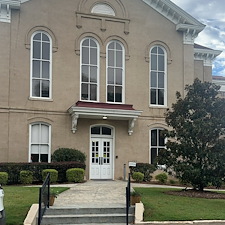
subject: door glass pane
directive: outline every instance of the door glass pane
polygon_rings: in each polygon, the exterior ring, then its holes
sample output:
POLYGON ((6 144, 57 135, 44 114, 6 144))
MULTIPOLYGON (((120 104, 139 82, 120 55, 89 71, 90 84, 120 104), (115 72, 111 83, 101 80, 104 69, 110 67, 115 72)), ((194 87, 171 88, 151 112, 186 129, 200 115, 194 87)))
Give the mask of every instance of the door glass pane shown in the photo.
POLYGON ((90 69, 90 82, 97 83, 97 67, 95 66, 91 66, 90 69))
POLYGON ((41 59, 40 58, 41 52, 40 54, 41 47, 41 43, 39 42, 34 41, 33 44, 33 58, 37 59, 41 59))
POLYGON ((88 84, 84 84, 83 82, 81 89, 82 87, 82 92, 81 90, 82 93, 82 97, 81 95, 82 100, 88 100, 88 84))
POLYGON ((89 82, 89 66, 82 66, 82 82, 89 82))
POLYGON ((33 63, 33 77, 38 78, 40 78, 40 61, 38 61, 34 60, 33 63))
POLYGON ((102 127, 102 135, 111 135, 111 129, 107 127, 102 127))
POLYGON ((49 60, 50 58, 50 44, 48 43, 42 43, 42 59, 49 60))
POLYGON ((33 78, 32 85, 32 96, 36 97, 40 97, 40 80, 34 80, 33 78))
POLYGON ((114 84, 114 69, 112 68, 108 68, 108 84, 114 84))
POLYGON ((49 78, 49 62, 47 61, 43 61, 42 64, 42 78, 49 78))
POLYGON ((122 87, 120 86, 116 86, 115 89, 115 102, 122 102, 122 87))

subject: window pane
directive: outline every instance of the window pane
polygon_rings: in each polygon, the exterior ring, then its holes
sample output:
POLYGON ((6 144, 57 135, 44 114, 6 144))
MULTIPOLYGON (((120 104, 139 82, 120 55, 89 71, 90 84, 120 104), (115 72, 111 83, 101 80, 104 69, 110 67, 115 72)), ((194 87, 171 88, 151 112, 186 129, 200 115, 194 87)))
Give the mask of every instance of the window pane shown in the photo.
POLYGON ((97 65, 97 49, 95 48, 91 48, 90 51, 90 64, 93 65, 97 65))
POLYGON ((114 45, 115 42, 113 42, 108 45, 108 49, 114 49, 115 48, 114 45))
POLYGON ((42 43, 42 59, 49 60, 50 58, 50 44, 48 43, 42 43))
POLYGON ((41 56, 40 52, 41 48, 41 43, 39 42, 34 41, 33 44, 33 58, 38 59, 40 59, 40 54, 41 56))
POLYGON ((83 41, 82 46, 89 46, 89 39, 87 39, 83 41))
POLYGON ((32 85, 32 96, 36 97, 40 97, 40 80, 34 80, 33 78, 32 85))
POLYGON ((41 124, 41 140, 40 140, 42 144, 44 143, 48 144, 49 142, 49 126, 43 124, 42 126, 41 124))
POLYGON ((121 85, 122 85, 122 69, 116 69, 116 84, 121 85))
POLYGON ((32 143, 31 148, 31 153, 34 154, 39 154, 39 145, 38 144, 34 145, 32 143))
POLYGON ((114 52, 109 50, 108 53, 108 66, 110 66, 114 67, 114 52))
POLYGON ((116 86, 115 89, 115 102, 122 102, 122 87, 120 86, 116 86))
POLYGON ((118 43, 116 43, 116 49, 118 50, 122 50, 122 46, 118 43))
POLYGON ((154 47, 151 51, 151 53, 157 54, 157 47, 154 47))
POLYGON ((90 82, 97 83, 97 67, 92 67, 94 66, 90 67, 90 82))
POLYGON ((160 47, 158 47, 158 54, 164 54, 164 52, 162 48, 160 47))
POLYGON ((160 71, 164 71, 164 56, 159 55, 158 58, 158 70, 160 71))
POLYGON ((153 129, 155 130, 151 130, 151 146, 157 146, 157 129, 153 129))
POLYGON ((107 95, 107 101, 112 102, 114 102, 114 86, 108 86, 107 95))
POLYGON ((42 41, 46 41, 49 42, 50 41, 47 35, 42 33, 42 41))
POLYGON ((48 162, 48 154, 41 154, 40 159, 41 157, 40 161, 43 162, 48 162))
POLYGON ((31 154, 31 162, 39 162, 39 154, 31 154))
POLYGON ((155 161, 157 156, 157 149, 155 148, 151 148, 151 163, 152 165, 155 161))
POLYGON ((100 127, 98 126, 94 127, 92 127, 91 130, 91 134, 100 134, 100 127))
POLYGON ((34 35, 33 40, 41 40, 41 33, 36 33, 38 34, 34 35))
POLYGON ((151 100, 151 104, 156 104, 156 89, 151 89, 151 97, 150 95, 151 100))
POLYGON ((91 84, 90 87, 90 100, 92 100, 96 101, 97 99, 97 85, 95 84, 91 84))
POLYGON ((152 87, 156 88, 157 86, 157 73, 155 72, 151 72, 151 85, 150 83, 151 87, 152 87))
POLYGON ((32 144, 36 144, 39 143, 39 125, 37 124, 33 125, 31 127, 31 142, 32 144))
POLYGON ((157 56, 155 55, 151 55, 151 70, 157 70, 157 56))
POLYGON ((95 43, 96 42, 90 39, 90 46, 92 47, 96 47, 97 49, 97 44, 95 43))
POLYGON ((118 67, 122 67, 122 51, 117 51, 116 54, 116 66, 118 67))
POLYGON ((111 135, 111 129, 106 127, 102 127, 102 134, 105 135, 111 135))
POLYGON ((162 146, 166 145, 165 144, 164 139, 163 130, 159 130, 159 144, 157 145, 162 146))
POLYGON ((89 66, 82 66, 82 82, 89 82, 89 66))
POLYGON ((38 61, 34 60, 33 63, 33 75, 32 76, 36 78, 40 78, 40 61, 38 61))
POLYGON ((114 69, 110 68, 108 68, 108 84, 114 84, 114 69))
POLYGON ((49 148, 49 146, 47 145, 40 145, 40 153, 43 154, 48 154, 49 148))
POLYGON ((48 80, 49 76, 49 64, 51 63, 44 61, 42 63, 42 78, 47 78, 48 80))
POLYGON ((82 88, 81 93, 82 93, 81 96, 82 100, 88 100, 88 84, 82 84, 81 90, 82 88))
POLYGON ((85 47, 83 47, 82 50, 82 64, 89 64, 89 48, 85 47))
POLYGON ((49 81, 47 81, 43 80, 42 83, 42 96, 40 97, 49 97, 49 81))
POLYGON ((160 88, 164 88, 164 73, 160 73, 162 72, 158 73, 158 87, 160 88))
POLYGON ((164 105, 164 90, 160 89, 158 91, 158 104, 160 105, 164 105))

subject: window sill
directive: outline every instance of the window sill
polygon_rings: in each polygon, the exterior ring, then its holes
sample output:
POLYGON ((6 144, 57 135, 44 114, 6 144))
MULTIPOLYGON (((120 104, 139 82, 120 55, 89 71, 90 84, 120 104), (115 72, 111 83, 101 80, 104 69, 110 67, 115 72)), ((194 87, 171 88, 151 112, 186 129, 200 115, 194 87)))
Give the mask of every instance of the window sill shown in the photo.
POLYGON ((53 102, 53 99, 47 98, 41 98, 29 97, 28 99, 32 101, 40 101, 53 102))
POLYGON ((168 106, 166 105, 149 105, 149 108, 157 108, 168 109, 168 106))

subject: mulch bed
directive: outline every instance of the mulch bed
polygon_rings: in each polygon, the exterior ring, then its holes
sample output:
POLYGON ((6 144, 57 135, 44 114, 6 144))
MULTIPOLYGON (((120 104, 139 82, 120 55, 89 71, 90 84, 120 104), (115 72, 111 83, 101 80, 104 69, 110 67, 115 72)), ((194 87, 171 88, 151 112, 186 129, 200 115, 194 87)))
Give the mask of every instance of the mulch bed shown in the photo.
POLYGON ((188 197, 198 198, 215 199, 225 199, 225 193, 219 193, 211 191, 199 191, 191 189, 186 189, 188 190, 174 191, 169 191, 163 192, 170 195, 172 195, 188 197))

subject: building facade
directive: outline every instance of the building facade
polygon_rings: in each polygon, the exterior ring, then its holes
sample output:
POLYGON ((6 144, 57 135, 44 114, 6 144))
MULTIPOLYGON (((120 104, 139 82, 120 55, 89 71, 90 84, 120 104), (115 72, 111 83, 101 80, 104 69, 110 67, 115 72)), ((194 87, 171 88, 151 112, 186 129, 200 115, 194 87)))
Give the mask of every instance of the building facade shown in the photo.
POLYGON ((168 0, 47 0, 0 0, 0 117, 0 162, 51 162, 51 154, 60 147, 76 148, 83 152, 87 155, 87 167, 86 174, 88 179, 117 179, 123 176, 124 163, 127 167, 130 162, 138 162, 153 163, 160 150, 164 147, 164 140, 161 135, 161 131, 166 128, 164 113, 176 100, 175 94, 178 90, 183 96, 185 84, 191 84, 196 77, 204 81, 212 81, 212 61, 220 52, 193 43, 195 39, 205 26, 168 0))

